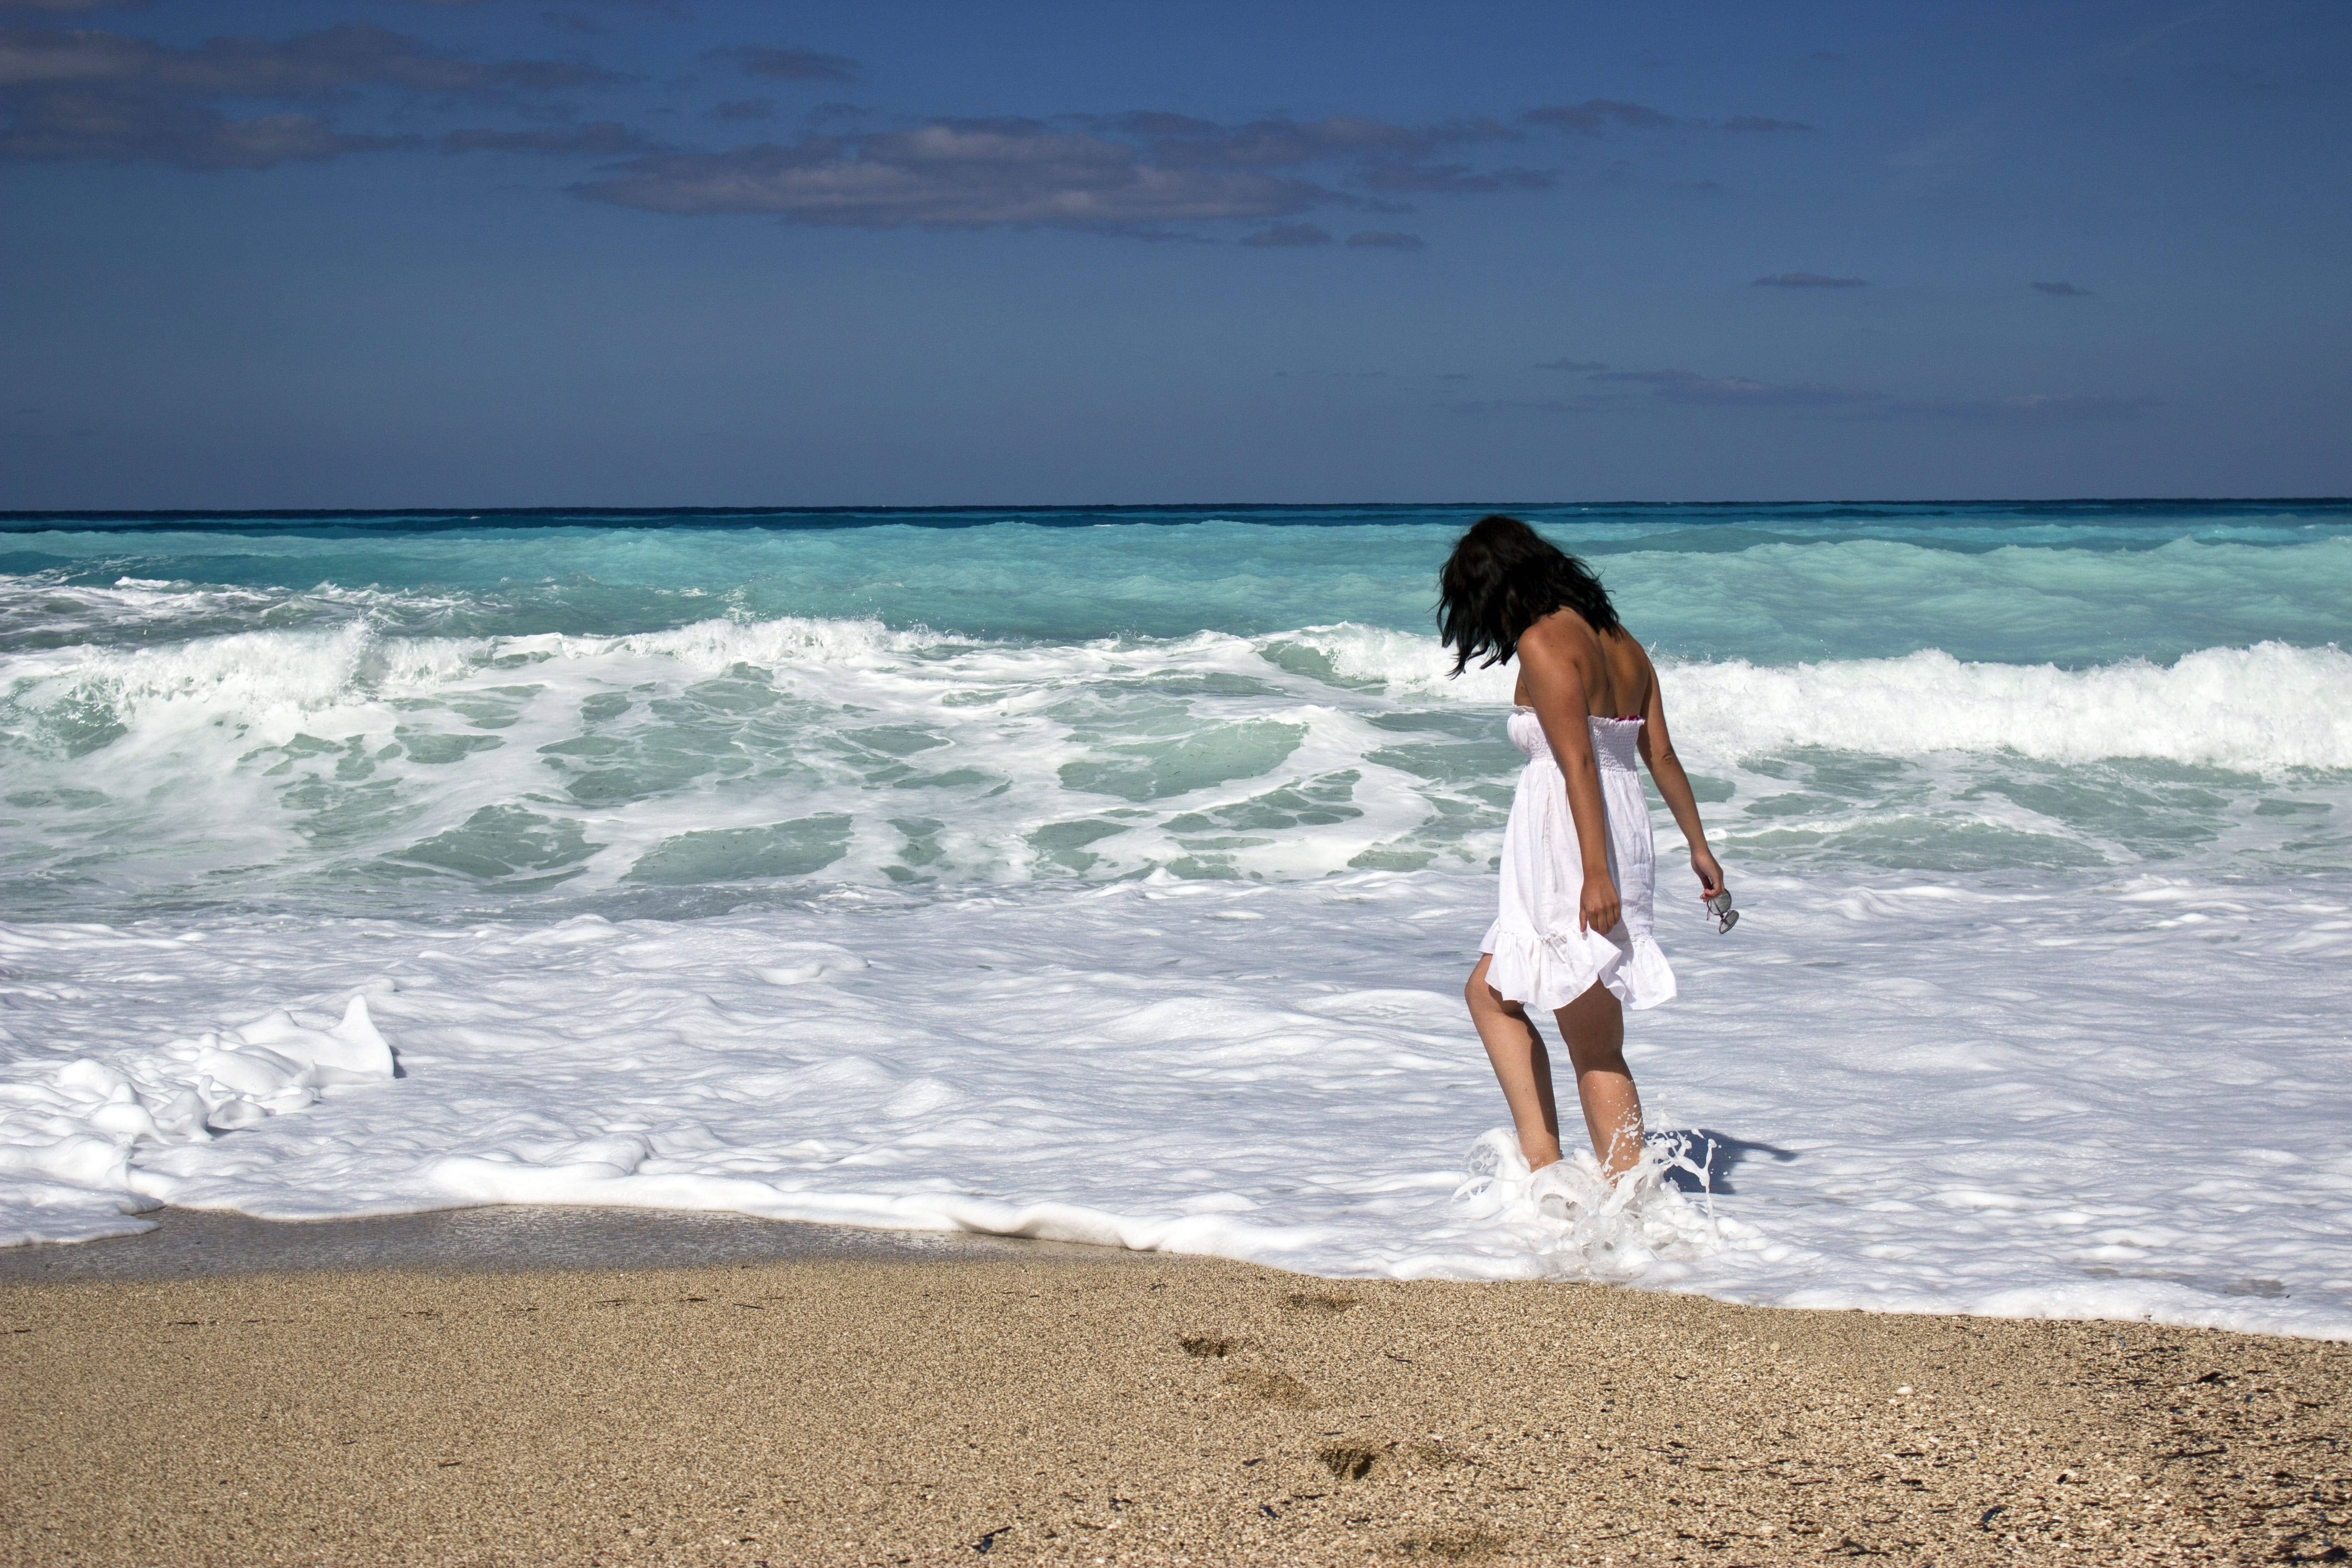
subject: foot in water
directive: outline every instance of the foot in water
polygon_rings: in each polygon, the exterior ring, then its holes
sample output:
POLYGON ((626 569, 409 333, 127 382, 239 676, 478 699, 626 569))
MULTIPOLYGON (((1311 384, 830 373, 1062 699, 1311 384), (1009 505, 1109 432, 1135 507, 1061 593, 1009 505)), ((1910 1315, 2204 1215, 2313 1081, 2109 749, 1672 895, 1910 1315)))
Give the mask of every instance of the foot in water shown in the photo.
POLYGON ((1765 1245, 1763 1236, 1752 1227, 1715 1214, 1711 1202, 1694 1202, 1667 1177, 1672 1169, 1696 1171, 1681 1134, 1649 1138, 1632 1169, 1612 1177, 1590 1152, 1579 1151, 1530 1171, 1512 1130, 1498 1128, 1474 1144, 1468 1162, 1473 1173, 1455 1193, 1473 1216, 1497 1226, 1497 1241, 1527 1249, 1529 1273, 1536 1277, 1622 1281, 1640 1278, 1660 1262, 1694 1260, 1728 1248, 1744 1251, 1765 1245))

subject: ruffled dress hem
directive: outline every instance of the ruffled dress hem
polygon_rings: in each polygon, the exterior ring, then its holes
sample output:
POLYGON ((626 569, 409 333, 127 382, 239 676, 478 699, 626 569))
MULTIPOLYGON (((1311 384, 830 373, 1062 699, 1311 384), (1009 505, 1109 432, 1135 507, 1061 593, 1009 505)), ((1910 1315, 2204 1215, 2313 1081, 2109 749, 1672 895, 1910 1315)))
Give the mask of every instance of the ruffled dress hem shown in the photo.
POLYGON ((1568 930, 1541 932, 1524 928, 1506 929, 1499 918, 1486 933, 1479 951, 1492 955, 1486 982, 1507 1000, 1549 1012, 1569 1004, 1596 983, 1603 984, 1628 1008, 1642 1011, 1675 999, 1677 983, 1664 954, 1648 932, 1632 935, 1629 945, 1591 931, 1568 930))

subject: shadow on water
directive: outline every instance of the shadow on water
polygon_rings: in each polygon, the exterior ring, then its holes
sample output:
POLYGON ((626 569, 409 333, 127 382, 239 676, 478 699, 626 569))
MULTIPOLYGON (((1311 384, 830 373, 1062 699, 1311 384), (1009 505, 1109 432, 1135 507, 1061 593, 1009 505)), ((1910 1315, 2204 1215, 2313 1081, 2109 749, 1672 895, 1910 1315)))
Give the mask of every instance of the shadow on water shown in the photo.
POLYGON ((1723 1196, 1737 1193, 1730 1173, 1751 1155, 1765 1155, 1777 1163, 1797 1161, 1798 1152, 1759 1142, 1745 1141, 1711 1129, 1682 1129, 1656 1135, 1663 1140, 1681 1140, 1684 1145, 1682 1157, 1699 1173, 1677 1166, 1667 1169, 1665 1180, 1681 1191, 1696 1194, 1706 1191, 1723 1196))

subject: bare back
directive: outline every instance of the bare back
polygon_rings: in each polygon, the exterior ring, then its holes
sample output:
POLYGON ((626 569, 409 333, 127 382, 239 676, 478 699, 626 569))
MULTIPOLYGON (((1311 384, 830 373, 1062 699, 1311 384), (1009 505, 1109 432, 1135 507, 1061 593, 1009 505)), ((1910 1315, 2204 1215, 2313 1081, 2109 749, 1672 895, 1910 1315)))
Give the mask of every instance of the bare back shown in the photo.
MULTIPOLYGON (((1655 676, 1643 646, 1621 626, 1606 634, 1597 634, 1576 612, 1562 607, 1532 624, 1519 639, 1524 646, 1531 640, 1570 659, 1582 678, 1590 716, 1610 718, 1642 717, 1649 712, 1655 676)), ((1521 707, 1531 705, 1523 673, 1515 682, 1514 701, 1521 707)))

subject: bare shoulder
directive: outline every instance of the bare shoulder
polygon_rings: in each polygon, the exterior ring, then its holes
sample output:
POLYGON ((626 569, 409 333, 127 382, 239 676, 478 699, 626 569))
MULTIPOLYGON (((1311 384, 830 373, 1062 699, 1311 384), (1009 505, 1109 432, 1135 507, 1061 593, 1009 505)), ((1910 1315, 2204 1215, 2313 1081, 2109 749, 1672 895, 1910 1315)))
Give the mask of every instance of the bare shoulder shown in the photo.
POLYGON ((1601 654, 1600 639, 1588 622, 1572 610, 1564 607, 1549 613, 1529 625, 1517 640, 1521 653, 1534 653, 1538 658, 1561 659, 1582 663, 1601 654))
POLYGON ((1656 688, 1656 675, 1644 647, 1630 630, 1621 624, 1598 639, 1598 658, 1605 673, 1600 693, 1613 717, 1649 712, 1656 688))
POLYGON ((1620 651, 1629 667, 1654 679, 1655 676, 1654 667, 1643 643, 1631 630, 1621 624, 1616 629, 1616 635, 1611 639, 1615 650, 1620 651))

